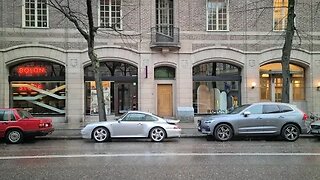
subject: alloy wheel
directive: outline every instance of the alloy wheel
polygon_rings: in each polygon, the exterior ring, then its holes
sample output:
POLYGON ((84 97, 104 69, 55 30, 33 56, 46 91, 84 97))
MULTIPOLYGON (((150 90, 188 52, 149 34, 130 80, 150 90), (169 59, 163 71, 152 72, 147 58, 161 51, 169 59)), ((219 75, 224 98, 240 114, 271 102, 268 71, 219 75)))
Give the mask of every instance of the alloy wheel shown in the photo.
POLYGON ((282 135, 283 138, 288 141, 294 141, 298 139, 299 137, 299 133, 300 135, 299 129, 297 128, 298 127, 292 124, 288 124, 290 125, 286 125, 283 130, 282 135))
POLYGON ((154 128, 152 129, 150 134, 151 140, 155 142, 159 142, 163 141, 166 135, 166 133, 163 129, 158 127, 159 128, 154 128))
POLYGON ((215 131, 215 137, 217 140, 224 141, 230 140, 232 138, 233 134, 232 128, 229 125, 225 124, 221 124, 220 126, 219 124, 215 131))
POLYGON ((96 128, 93 132, 93 139, 97 142, 103 142, 107 141, 109 137, 109 133, 107 129, 102 127, 100 127, 96 128))

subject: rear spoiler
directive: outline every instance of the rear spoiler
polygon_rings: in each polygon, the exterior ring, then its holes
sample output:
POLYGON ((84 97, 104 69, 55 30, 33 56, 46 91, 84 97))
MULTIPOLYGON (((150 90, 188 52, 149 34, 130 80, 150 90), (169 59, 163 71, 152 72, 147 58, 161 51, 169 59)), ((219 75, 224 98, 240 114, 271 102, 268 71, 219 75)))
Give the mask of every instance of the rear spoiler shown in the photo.
POLYGON ((165 119, 168 124, 176 124, 180 122, 180 120, 179 120, 165 119))

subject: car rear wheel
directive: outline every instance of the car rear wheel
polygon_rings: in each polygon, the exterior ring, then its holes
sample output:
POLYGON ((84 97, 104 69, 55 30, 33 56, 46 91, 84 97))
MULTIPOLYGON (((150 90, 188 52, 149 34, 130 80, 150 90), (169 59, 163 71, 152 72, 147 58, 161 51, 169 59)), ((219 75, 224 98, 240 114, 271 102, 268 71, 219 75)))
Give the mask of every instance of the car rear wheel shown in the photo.
POLYGON ((156 128, 151 129, 150 133, 150 137, 153 142, 160 142, 164 140, 166 136, 166 133, 164 129, 159 127, 154 127, 156 128))
POLYGON ((110 134, 107 128, 102 127, 98 127, 94 129, 92 135, 93 139, 97 142, 107 142, 105 141, 109 140, 110 136, 110 134))
POLYGON ((222 124, 218 125, 215 129, 214 134, 215 139, 221 141, 226 141, 230 140, 233 136, 233 131, 231 127, 227 124, 222 124))
POLYGON ((288 124, 283 127, 281 135, 283 139, 284 138, 287 141, 295 141, 299 138, 300 132, 299 128, 296 125, 292 124, 288 124))
POLYGON ((17 144, 21 142, 23 139, 23 134, 20 130, 16 129, 12 129, 14 130, 9 130, 6 134, 6 139, 7 143, 13 144, 17 144))

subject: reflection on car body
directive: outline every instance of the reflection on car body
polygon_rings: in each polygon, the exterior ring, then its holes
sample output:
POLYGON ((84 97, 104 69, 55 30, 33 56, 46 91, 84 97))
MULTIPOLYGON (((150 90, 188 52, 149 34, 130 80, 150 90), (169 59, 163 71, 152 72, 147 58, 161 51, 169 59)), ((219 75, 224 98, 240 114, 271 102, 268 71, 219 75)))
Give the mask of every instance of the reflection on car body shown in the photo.
POLYGON ((97 142, 103 142, 107 141, 112 138, 149 138, 155 142, 160 142, 167 138, 180 137, 181 133, 181 130, 177 124, 180 120, 174 120, 164 119, 153 114, 145 112, 139 111, 129 111, 116 120, 112 120, 103 122, 92 123, 85 126, 81 131, 82 137, 86 139, 93 139, 97 142))
POLYGON ((202 119, 198 121, 198 130, 204 134, 210 135, 214 136, 217 140, 224 141, 230 140, 234 135, 243 135, 247 136, 262 135, 281 135, 285 140, 290 141, 296 141, 299 137, 300 133, 306 133, 307 131, 305 120, 307 119, 307 115, 303 112, 293 105, 284 103, 263 102, 261 103, 256 103, 239 106, 232 111, 227 114, 219 115, 213 115, 202 119))

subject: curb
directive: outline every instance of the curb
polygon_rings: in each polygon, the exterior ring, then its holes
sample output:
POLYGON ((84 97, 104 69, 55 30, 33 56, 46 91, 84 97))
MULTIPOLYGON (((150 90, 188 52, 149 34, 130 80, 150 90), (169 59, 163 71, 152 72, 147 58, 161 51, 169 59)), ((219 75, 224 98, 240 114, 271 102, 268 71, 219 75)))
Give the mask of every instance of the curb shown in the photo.
MULTIPOLYGON (((62 135, 60 136, 50 136, 36 137, 36 139, 51 140, 77 140, 84 139, 80 136, 66 136, 62 135)), ((199 135, 185 134, 181 134, 180 138, 206 138, 206 135, 199 135)), ((301 135, 300 138, 317 138, 319 137, 308 134, 303 134, 305 135, 301 135)))

